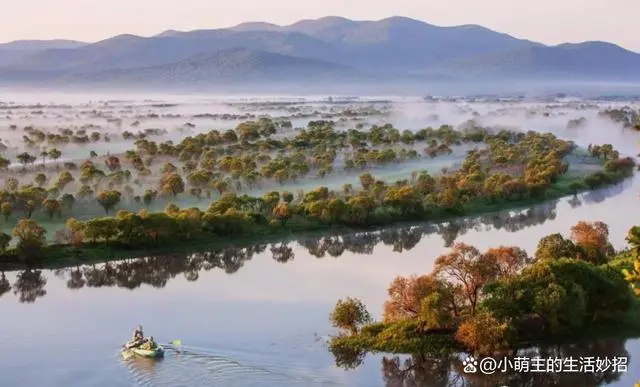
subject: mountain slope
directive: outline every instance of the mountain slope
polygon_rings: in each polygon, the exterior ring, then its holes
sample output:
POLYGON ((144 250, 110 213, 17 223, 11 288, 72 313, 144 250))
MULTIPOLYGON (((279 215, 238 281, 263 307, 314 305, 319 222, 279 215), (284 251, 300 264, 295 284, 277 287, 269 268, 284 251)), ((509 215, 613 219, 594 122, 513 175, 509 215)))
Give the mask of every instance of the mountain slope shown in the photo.
POLYGON ((524 46, 539 45, 535 43, 519 39, 478 26, 440 27, 406 17, 392 17, 376 21, 355 21, 339 17, 326 17, 313 20, 303 20, 288 26, 279 27, 266 23, 247 23, 234 27, 246 30, 261 30, 265 24, 272 30, 303 33, 335 45, 339 51, 350 55, 341 59, 343 63, 355 66, 368 67, 379 67, 418 68, 457 59, 483 54, 496 53, 524 46))
POLYGON ((83 42, 68 40, 19 40, 0 44, 0 66, 17 62, 24 57, 40 51, 51 49, 72 49, 81 47, 87 44, 83 42))
POLYGON ((332 56, 324 53, 333 50, 328 44, 312 37, 298 33, 286 33, 263 31, 236 32, 227 30, 200 30, 180 33, 176 31, 168 35, 147 38, 133 35, 122 35, 75 49, 56 49, 43 51, 23 58, 19 61, 11 64, 15 67, 28 70, 55 70, 73 73, 92 71, 146 67, 175 62, 197 54, 235 47, 240 47, 298 56, 332 56))
MULTIPOLYGON (((264 68, 273 73, 274 69, 265 65, 267 53, 276 54, 349 67, 359 72, 388 79, 434 76, 479 77, 579 77, 589 79, 640 78, 640 55, 609 43, 599 42, 560 45, 551 47, 499 33, 477 25, 442 27, 405 17, 392 17, 375 21, 357 21, 334 16, 311 20, 302 20, 287 26, 258 22, 244 23, 228 29, 200 30, 184 32, 169 30, 153 37, 143 37, 127 34, 117 36, 92 44, 65 41, 19 42, 3 49, 0 44, 0 78, 15 81, 43 80, 65 76, 90 79, 92 74, 101 79, 110 76, 125 79, 127 70, 140 79, 171 77, 166 73, 177 74, 174 78, 187 79, 186 72, 193 71, 195 79, 206 78, 205 74, 224 74, 232 67, 240 70, 228 74, 254 73, 264 68), (216 63, 216 69, 203 63, 205 56, 210 63, 216 63), (222 61, 223 54, 232 56, 227 63, 222 61), (246 60, 249 67, 243 68, 238 60, 246 60), (247 50, 243 56, 238 53, 239 46, 247 50), (38 47, 35 52, 24 47, 38 47), (210 57, 214 51, 218 57, 210 57)), ((299 66, 309 70, 311 61, 304 66, 298 61, 299 66)), ((284 61, 282 66, 288 67, 291 61, 284 61)))
POLYGON ((81 47, 87 44, 83 42, 70 40, 55 39, 53 40, 18 40, 0 44, 0 50, 25 51, 37 51, 49 49, 69 49, 81 47))
POLYGON ((221 83, 250 81, 255 82, 275 82, 288 80, 301 79, 307 80, 312 78, 319 79, 326 77, 343 76, 349 76, 354 73, 347 67, 322 61, 242 48, 232 48, 209 53, 199 54, 177 62, 163 65, 127 70, 123 69, 81 74, 63 77, 62 81, 85 82, 164 84, 221 83))
POLYGON ((517 77, 562 77, 608 79, 640 79, 640 55, 613 44, 602 42, 586 42, 578 44, 563 44, 555 46, 541 46, 525 47, 492 55, 480 56, 453 63, 447 67, 451 70, 480 75, 499 75, 517 77))

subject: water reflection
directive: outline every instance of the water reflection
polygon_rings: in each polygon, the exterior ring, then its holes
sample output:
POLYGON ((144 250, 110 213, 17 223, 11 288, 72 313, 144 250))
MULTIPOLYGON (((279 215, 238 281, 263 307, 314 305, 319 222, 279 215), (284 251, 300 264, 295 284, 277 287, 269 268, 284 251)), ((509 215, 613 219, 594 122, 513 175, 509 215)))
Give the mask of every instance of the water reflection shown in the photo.
MULTIPOLYGON (((377 245, 391 246, 396 253, 414 249, 425 236, 440 235, 446 247, 450 247, 458 238, 471 230, 482 232, 500 230, 514 233, 529 227, 540 225, 556 218, 557 200, 523 210, 517 211, 502 211, 481 216, 460 218, 450 222, 416 224, 367 232, 335 233, 319 237, 307 237, 294 241, 287 241, 270 244, 265 243, 248 246, 233 246, 213 251, 186 254, 182 253, 117 261, 101 264, 83 265, 56 270, 55 274, 65 280, 68 289, 77 290, 86 287, 115 287, 135 289, 143 285, 161 288, 178 275, 183 275, 189 282, 198 280, 201 272, 217 269, 231 275, 239 270, 257 254, 269 252, 274 260, 284 264, 295 259, 294 247, 299 246, 316 258, 332 257, 336 258, 347 252, 354 254, 372 254, 377 245)), ((46 278, 41 271, 29 269, 16 273, 13 286, 2 271, 0 278, 0 298, 11 289, 21 302, 33 302, 46 295, 46 278)), ((564 199, 573 207, 619 193, 625 187, 621 185, 614 189, 564 199)))
MULTIPOLYGON (((598 386, 618 381, 623 374, 612 368, 597 372, 590 373, 578 372, 510 372, 502 373, 498 372, 492 375, 486 375, 479 373, 465 373, 461 355, 441 356, 435 357, 423 354, 415 354, 409 357, 385 356, 382 360, 382 374, 386 387, 416 387, 421 386, 446 387, 463 386, 467 387, 512 386, 524 387, 569 386, 579 386, 583 387, 598 386)), ((578 359, 582 357, 596 357, 612 359, 616 357, 626 357, 630 361, 629 353, 625 348, 626 339, 608 339, 577 343, 539 347, 519 351, 511 357, 519 356, 529 358, 539 357, 543 359, 556 358, 565 359, 569 358, 578 359)), ((335 355, 336 359, 336 364, 341 366, 342 354, 335 355)), ((352 363, 349 368, 353 368, 352 363)))

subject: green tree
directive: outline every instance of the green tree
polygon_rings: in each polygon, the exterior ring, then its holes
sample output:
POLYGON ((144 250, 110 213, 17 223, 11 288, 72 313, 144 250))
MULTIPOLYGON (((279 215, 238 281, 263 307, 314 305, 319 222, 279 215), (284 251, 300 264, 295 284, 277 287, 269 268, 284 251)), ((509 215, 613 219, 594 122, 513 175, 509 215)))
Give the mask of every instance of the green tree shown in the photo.
POLYGON ((369 173, 362 173, 359 178, 361 185, 363 189, 368 191, 373 185, 374 181, 375 183, 375 178, 369 173))
POLYGON ((9 246, 12 239, 12 236, 3 232, 0 232, 0 253, 6 253, 7 249, 9 246))
POLYGON ((10 166, 11 162, 9 159, 2 157, 0 157, 0 169, 1 171, 5 171, 8 170, 9 166, 10 166))
MULTIPOLYGON (((62 155, 62 152, 56 148, 51 148, 53 149, 49 150, 48 157, 52 159, 55 163, 62 155)), ((56 164, 56 168, 59 168, 59 166, 60 165, 56 164)))
POLYGON ((42 257, 42 249, 46 242, 46 230, 42 227, 33 219, 22 219, 14 229, 12 235, 18 239, 17 248, 16 246, 18 257, 24 262, 30 263, 42 257))
POLYGON ((144 205, 148 207, 152 202, 156 200, 158 192, 154 190, 146 190, 142 198, 144 205))
POLYGON ((559 259, 564 257, 569 258, 575 258, 577 255, 577 248, 571 240, 565 239, 560 233, 556 233, 544 237, 538 242, 535 254, 535 260, 537 261, 559 259))
POLYGON ((47 176, 43 173, 38 173, 34 179, 37 185, 41 187, 45 185, 47 180, 47 176))
POLYGON ((18 160, 23 166, 23 171, 25 170, 27 165, 32 163, 36 161, 37 157, 30 154, 26 152, 25 152, 18 154, 16 157, 18 160))
POLYGON ((114 190, 106 190, 99 193, 96 198, 98 202, 104 209, 107 214, 120 202, 122 194, 118 191, 114 190))
POLYGON ((36 206, 36 202, 33 200, 28 200, 24 205, 24 211, 26 212, 27 218, 31 218, 32 215, 35 210, 36 206))
POLYGON ((337 301, 334 309, 330 315, 330 321, 334 327, 341 329, 348 330, 353 335, 357 334, 361 326, 371 322, 371 317, 365 306, 360 299, 348 297, 346 299, 337 301))
POLYGON ((0 210, 5 218, 5 220, 9 220, 7 219, 12 215, 14 208, 12 203, 10 202, 3 202, 0 206, 0 210))
POLYGON ((8 191, 12 192, 17 190, 19 186, 19 182, 17 179, 13 178, 7 178, 5 181, 5 186, 8 191))
POLYGON ((634 225, 629 231, 626 240, 630 244, 631 248, 631 255, 634 259, 633 266, 632 270, 626 269, 622 270, 625 278, 631 285, 636 295, 640 296, 640 227, 634 225))
POLYGON ((162 179, 161 184, 161 192, 168 193, 175 197, 179 194, 184 192, 185 188, 184 182, 182 178, 178 173, 172 173, 162 179))
POLYGON ((47 199, 42 202, 42 207, 44 211, 49 217, 49 218, 53 218, 53 216, 57 214, 59 215, 61 210, 61 206, 60 201, 59 201, 55 199, 47 199))
POLYGON ((87 185, 83 185, 79 190, 77 193, 77 197, 82 200, 89 199, 93 197, 94 193, 93 189, 89 186, 87 185))
POLYGON ((62 195, 61 202, 62 206, 66 207, 70 211, 75 203, 75 198, 72 194, 68 193, 66 193, 62 195))

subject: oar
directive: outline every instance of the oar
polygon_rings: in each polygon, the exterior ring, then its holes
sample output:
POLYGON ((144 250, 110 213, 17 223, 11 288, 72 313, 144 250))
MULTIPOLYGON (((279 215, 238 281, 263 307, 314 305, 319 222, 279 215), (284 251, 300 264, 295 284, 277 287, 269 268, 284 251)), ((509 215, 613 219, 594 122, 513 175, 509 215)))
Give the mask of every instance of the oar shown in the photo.
POLYGON ((181 340, 177 339, 166 344, 174 347, 178 347, 178 348, 172 348, 178 352, 180 352, 179 348, 181 345, 181 340))

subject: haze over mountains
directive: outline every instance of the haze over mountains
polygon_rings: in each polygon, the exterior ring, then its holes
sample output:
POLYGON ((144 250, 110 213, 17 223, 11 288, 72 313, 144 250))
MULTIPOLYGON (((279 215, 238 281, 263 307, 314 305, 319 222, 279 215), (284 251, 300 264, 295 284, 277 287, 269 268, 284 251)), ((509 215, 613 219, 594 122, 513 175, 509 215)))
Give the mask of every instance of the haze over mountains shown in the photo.
POLYGON ((170 30, 151 37, 120 35, 92 44, 62 40, 38 41, 20 41, 0 45, 0 82, 5 84, 64 83, 179 84, 302 80, 455 79, 507 78, 511 79, 614 80, 621 81, 640 80, 640 55, 610 43, 596 42, 550 46, 517 38, 476 25, 441 27, 404 17, 393 17, 375 21, 356 21, 338 17, 326 17, 321 19, 300 21, 286 27, 262 22, 245 23, 227 29, 199 30, 185 32, 170 30))

